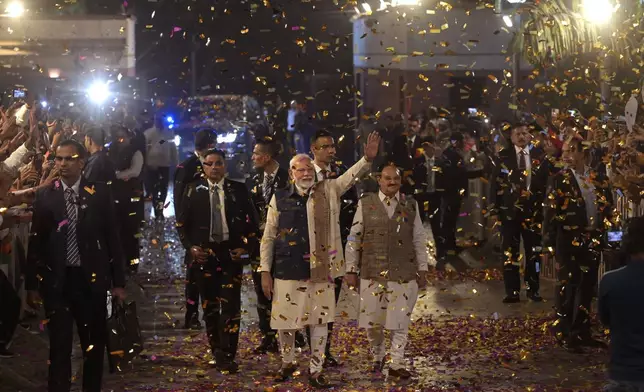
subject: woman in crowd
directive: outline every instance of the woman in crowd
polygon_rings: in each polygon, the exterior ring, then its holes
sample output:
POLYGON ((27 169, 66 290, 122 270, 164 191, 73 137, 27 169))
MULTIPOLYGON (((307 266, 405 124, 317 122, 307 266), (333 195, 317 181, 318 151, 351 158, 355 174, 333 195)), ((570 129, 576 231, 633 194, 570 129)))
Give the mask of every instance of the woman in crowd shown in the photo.
POLYGON ((112 142, 108 153, 115 167, 117 180, 111 185, 116 205, 116 209, 121 227, 121 238, 126 259, 129 263, 130 269, 135 272, 138 268, 140 255, 139 240, 144 215, 143 186, 141 176, 144 160, 142 152, 132 143, 133 133, 125 127, 117 125, 111 128, 112 142))

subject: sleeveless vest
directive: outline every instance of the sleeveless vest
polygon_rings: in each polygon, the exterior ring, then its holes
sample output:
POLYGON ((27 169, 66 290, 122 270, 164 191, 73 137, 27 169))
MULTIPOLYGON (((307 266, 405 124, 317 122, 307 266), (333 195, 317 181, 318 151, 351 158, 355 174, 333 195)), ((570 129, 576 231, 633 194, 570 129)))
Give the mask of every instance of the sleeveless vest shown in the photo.
POLYGON ((416 279, 418 267, 413 242, 413 227, 416 214, 416 204, 412 198, 400 194, 400 199, 391 218, 390 219, 378 193, 371 193, 361 199, 364 228, 360 272, 361 278, 379 281, 396 281, 407 282, 416 279))
POLYGON ((279 213, 278 228, 274 249, 274 277, 283 280, 309 280, 311 275, 310 250, 307 211, 306 205, 308 200, 308 196, 301 196, 292 189, 279 190, 275 193, 277 208, 279 213))

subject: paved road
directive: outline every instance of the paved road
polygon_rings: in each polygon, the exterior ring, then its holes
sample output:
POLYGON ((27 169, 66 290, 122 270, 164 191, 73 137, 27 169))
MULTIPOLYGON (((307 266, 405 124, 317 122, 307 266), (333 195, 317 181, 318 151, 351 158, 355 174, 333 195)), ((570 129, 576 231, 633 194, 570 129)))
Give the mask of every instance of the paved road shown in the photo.
MULTIPOLYGON (((367 371, 368 346, 365 333, 356 327, 357 294, 344 290, 338 312, 339 327, 333 338, 332 350, 344 365, 328 373, 338 390, 355 391, 413 390, 418 391, 493 391, 598 390, 603 380, 603 366, 608 354, 598 350, 576 356, 566 353, 556 345, 549 332, 552 310, 554 287, 546 283, 542 293, 547 301, 540 304, 526 302, 507 306, 500 302, 503 290, 498 271, 480 270, 474 272, 436 276, 432 284, 419 300, 414 311, 408 351, 409 364, 415 373, 413 380, 403 383, 367 371)), ((182 330, 183 309, 182 250, 171 219, 160 225, 149 224, 143 244, 145 250, 136 283, 129 283, 129 297, 137 301, 145 342, 145 352, 119 373, 105 375, 105 391, 294 391, 307 390, 305 366, 301 366, 302 374, 293 382, 277 385, 272 380, 272 374, 279 366, 278 356, 258 356, 252 353, 260 338, 256 324, 255 297, 249 275, 243 287, 242 333, 238 355, 241 371, 238 375, 221 375, 208 366, 209 355, 204 333, 182 330)), ((20 329, 12 348, 20 355, 11 360, 0 360, 0 391, 42 390, 46 377, 47 343, 46 335, 32 335, 20 329)), ((307 362, 308 354, 305 350, 297 355, 302 364, 307 362)), ((75 372, 80 375, 80 361, 75 359, 75 372)), ((79 381, 74 383, 74 390, 80 391, 79 381)), ((75 358, 81 355, 76 349, 75 358)))

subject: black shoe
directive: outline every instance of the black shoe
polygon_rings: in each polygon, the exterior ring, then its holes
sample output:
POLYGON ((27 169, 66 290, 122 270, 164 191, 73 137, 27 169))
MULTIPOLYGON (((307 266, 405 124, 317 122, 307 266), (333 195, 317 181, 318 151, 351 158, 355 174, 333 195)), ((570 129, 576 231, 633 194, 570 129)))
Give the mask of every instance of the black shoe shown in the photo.
POLYGON ((595 339, 591 337, 587 337, 579 340, 579 346, 591 348, 595 348, 606 349, 608 348, 608 346, 605 342, 595 339))
POLYGON ((529 299, 534 302, 543 302, 543 299, 538 292, 528 292, 527 295, 528 299, 529 299))
POLYGON ((303 334, 300 331, 296 331, 295 340, 295 347, 297 348, 301 348, 305 347, 306 343, 306 339, 305 339, 303 334))
POLYGON ((202 325, 198 318, 199 317, 193 317, 188 320, 185 321, 184 325, 184 329, 197 330, 198 330, 202 329, 202 325))
POLYGON ((320 373, 315 374, 317 375, 310 375, 309 378, 309 385, 314 388, 325 389, 323 388, 328 388, 332 385, 331 384, 327 378, 323 375, 320 373))
POLYGON ((408 379, 411 377, 411 373, 407 370, 403 368, 397 369, 390 368, 389 371, 389 376, 398 378, 403 379, 408 379))
POLYGON ((257 354, 265 354, 269 352, 276 353, 280 350, 279 349, 278 344, 274 334, 270 336, 266 336, 263 338, 261 344, 253 351, 257 354))
POLYGON ((325 353, 325 357, 323 365, 324 368, 332 367, 336 367, 340 366, 340 363, 332 356, 330 352, 325 353))
POLYGON ((234 361, 226 361, 228 362, 217 363, 216 366, 219 371, 223 373, 232 374, 234 374, 238 372, 238 364, 234 361))
POLYGON ((8 350, 5 346, 6 345, 0 345, 0 358, 12 358, 16 355, 14 353, 8 350))
POLYGON ((295 374, 297 370, 297 366, 295 364, 291 364, 286 366, 284 365, 279 369, 275 378, 276 383, 277 382, 284 382, 289 380, 295 374))
POLYGON ((520 302, 520 298, 519 295, 508 295, 503 299, 503 303, 509 304, 510 303, 518 303, 520 302))
POLYGON ((570 353, 577 354, 583 354, 584 352, 583 348, 582 348, 579 340, 575 339, 576 340, 567 340, 562 342, 562 347, 567 351, 570 353))

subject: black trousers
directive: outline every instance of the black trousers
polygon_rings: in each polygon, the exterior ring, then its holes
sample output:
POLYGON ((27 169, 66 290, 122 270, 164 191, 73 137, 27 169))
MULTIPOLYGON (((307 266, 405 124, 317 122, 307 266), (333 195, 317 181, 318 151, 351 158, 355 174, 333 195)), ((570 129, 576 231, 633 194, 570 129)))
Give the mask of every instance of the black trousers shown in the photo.
POLYGON ((414 195, 419 207, 419 213, 422 223, 429 222, 431 226, 433 235, 435 240, 436 241, 440 232, 441 220, 441 195, 435 192, 433 193, 419 193, 414 195))
POLYGON ((186 283, 185 287, 186 307, 185 321, 187 323, 195 317, 198 317, 198 313, 200 293, 199 284, 198 285, 200 270, 199 264, 191 264, 191 257, 188 250, 186 250, 185 263, 187 267, 186 270, 186 283))
POLYGON ((521 290, 520 273, 520 244, 521 238, 523 238, 525 253, 525 264, 524 279, 529 293, 538 293, 539 289, 539 267, 541 253, 535 249, 541 246, 541 234, 527 224, 524 219, 518 218, 510 221, 503 221, 501 227, 503 262, 503 270, 506 295, 519 295, 521 290))
POLYGON ((558 271, 558 280, 556 288, 556 302, 557 316, 559 320, 558 327, 561 334, 560 338, 570 341, 580 338, 590 337, 590 321, 589 314, 591 307, 591 302, 596 289, 598 276, 599 256, 597 252, 591 251, 585 246, 574 247, 568 244, 565 246, 557 244, 556 259, 558 271))
POLYGON ((211 256, 205 264, 193 264, 197 271, 197 278, 202 304, 208 337, 215 360, 220 364, 233 361, 235 358, 238 344, 241 315, 241 285, 243 269, 241 263, 232 261, 230 255, 230 248, 226 245, 219 244, 210 246, 216 256, 211 256))
POLYGON ((442 194, 441 197, 441 205, 440 234, 435 239, 437 243, 437 257, 454 256, 457 249, 456 244, 456 226, 462 203, 462 197, 458 193, 442 194))
POLYGON ((115 205, 115 208, 119 223, 121 244, 128 267, 133 271, 138 270, 138 261, 140 258, 140 240, 142 225, 144 218, 144 203, 142 194, 131 193, 127 195, 121 195, 115 205))
POLYGON ((50 339, 50 355, 48 392, 69 392, 71 387, 71 359, 73 339, 73 324, 75 320, 83 354, 83 384, 82 391, 87 392, 101 392, 106 336, 106 293, 99 294, 92 291, 82 268, 76 267, 68 267, 62 295, 56 294, 57 298, 43 298, 48 319, 47 327, 50 339))
POLYGON ((169 167, 160 167, 156 168, 148 168, 148 179, 153 187, 152 198, 156 218, 163 216, 163 208, 167 197, 169 182, 169 167))
POLYGON ((259 327, 261 332, 265 337, 270 336, 274 337, 276 335, 276 331, 271 328, 270 325, 272 305, 272 301, 267 299, 263 292, 261 284, 261 272, 256 271, 254 267, 252 275, 254 286, 257 298, 257 309, 259 321, 259 327))
POLYGON ((10 341, 19 322, 21 303, 20 298, 14 289, 11 283, 1 269, 0 271, 0 348, 1 348, 10 341))

